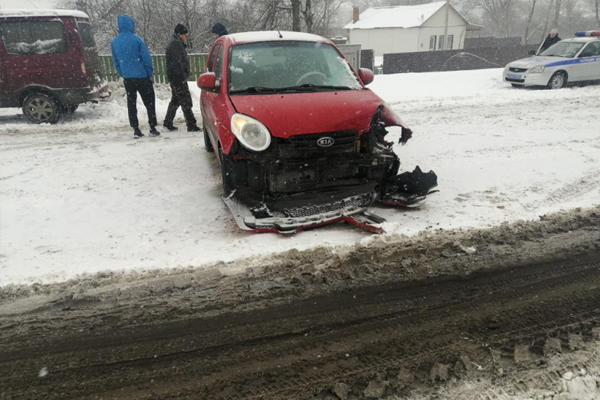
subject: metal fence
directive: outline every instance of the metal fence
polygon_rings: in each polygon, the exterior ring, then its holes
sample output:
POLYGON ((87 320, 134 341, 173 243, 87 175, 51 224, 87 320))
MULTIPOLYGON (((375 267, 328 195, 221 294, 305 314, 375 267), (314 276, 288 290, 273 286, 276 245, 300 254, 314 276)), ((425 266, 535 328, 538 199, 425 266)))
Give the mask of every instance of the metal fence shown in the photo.
MULTIPOLYGON (((208 56, 207 54, 189 54, 191 71, 190 74, 190 79, 195 80, 200 75, 205 72, 206 61, 208 56)), ((167 83, 166 59, 165 55, 153 55, 152 59, 154 70, 154 81, 160 83, 167 83)), ((100 56, 100 60, 101 72, 107 81, 115 81, 119 79, 119 76, 114 67, 112 56, 100 56)))

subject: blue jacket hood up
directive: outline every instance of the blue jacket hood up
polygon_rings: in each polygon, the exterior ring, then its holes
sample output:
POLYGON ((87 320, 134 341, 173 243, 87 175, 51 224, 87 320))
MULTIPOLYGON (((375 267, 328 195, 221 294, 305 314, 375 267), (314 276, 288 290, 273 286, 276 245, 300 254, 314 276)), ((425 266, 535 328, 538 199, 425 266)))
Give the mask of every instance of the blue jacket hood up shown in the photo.
POLYGON ((153 76, 153 71, 152 60, 148 48, 142 39, 138 36, 134 34, 135 28, 135 22, 129 15, 120 15, 117 19, 119 34, 111 43, 111 49, 115 68, 122 78, 148 78, 153 76))
POLYGON ((120 15, 117 19, 117 24, 119 32, 120 33, 135 33, 135 22, 132 17, 131 17, 127 15, 120 15))

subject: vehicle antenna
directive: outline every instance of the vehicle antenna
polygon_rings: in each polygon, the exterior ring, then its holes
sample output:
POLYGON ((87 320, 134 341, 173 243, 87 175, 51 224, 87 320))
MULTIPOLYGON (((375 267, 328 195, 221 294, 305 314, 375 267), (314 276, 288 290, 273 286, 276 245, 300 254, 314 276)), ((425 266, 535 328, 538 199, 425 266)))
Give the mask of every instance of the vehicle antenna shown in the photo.
POLYGON ((283 38, 283 37, 279 29, 277 31, 279 35, 279 38, 283 38))

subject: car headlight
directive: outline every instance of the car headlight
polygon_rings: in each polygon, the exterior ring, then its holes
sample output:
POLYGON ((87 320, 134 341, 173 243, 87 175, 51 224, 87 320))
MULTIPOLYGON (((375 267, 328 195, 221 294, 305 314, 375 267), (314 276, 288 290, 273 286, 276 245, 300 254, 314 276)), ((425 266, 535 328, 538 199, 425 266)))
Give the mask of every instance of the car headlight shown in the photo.
POLYGON ((271 142, 271 136, 269 130, 260 122, 246 115, 235 113, 231 119, 231 130, 243 146, 252 151, 263 151, 267 149, 271 142))
POLYGON ((529 73, 540 73, 544 72, 545 68, 545 66, 542 65, 534 67, 529 70, 529 73))

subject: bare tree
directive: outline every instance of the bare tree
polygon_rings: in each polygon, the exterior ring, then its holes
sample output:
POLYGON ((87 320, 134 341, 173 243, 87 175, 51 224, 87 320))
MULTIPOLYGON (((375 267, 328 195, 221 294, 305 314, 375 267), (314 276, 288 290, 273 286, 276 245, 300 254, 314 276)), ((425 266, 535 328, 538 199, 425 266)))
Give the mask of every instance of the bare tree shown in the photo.
POLYGON ((528 42, 529 36, 529 32, 533 17, 535 12, 537 0, 531 0, 531 6, 530 11, 528 15, 525 31, 524 36, 524 43, 527 44, 528 42))

